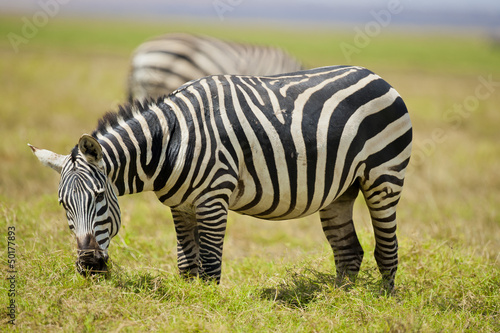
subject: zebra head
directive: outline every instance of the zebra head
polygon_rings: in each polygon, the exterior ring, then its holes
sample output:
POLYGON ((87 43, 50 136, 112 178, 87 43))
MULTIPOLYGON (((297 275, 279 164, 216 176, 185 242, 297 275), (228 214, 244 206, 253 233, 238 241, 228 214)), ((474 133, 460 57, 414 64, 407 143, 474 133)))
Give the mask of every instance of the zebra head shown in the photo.
POLYGON ((108 251, 107 251, 111 238, 117 234, 120 226, 120 211, 116 194, 105 172, 102 148, 96 139, 88 135, 83 135, 80 139, 78 144, 69 155, 60 155, 44 149, 39 149, 29 145, 33 152, 44 165, 50 167, 60 173, 61 177, 58 190, 59 202, 65 209, 69 227, 74 233, 76 237, 78 250, 77 269, 82 275, 107 272, 108 251))

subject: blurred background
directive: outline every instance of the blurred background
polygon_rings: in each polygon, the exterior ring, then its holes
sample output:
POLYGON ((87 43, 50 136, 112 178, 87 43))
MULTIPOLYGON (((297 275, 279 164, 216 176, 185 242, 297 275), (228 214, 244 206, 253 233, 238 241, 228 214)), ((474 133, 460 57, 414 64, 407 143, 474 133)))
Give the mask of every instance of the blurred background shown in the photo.
POLYGON ((259 0, 189 0, 185 1, 137 0, 110 0, 105 2, 96 0, 83 1, 69 0, 52 1, 34 0, 9 1, 4 0, 0 2, 0 8, 4 14, 18 14, 29 15, 54 2, 61 6, 59 16, 76 17, 88 17, 108 19, 119 18, 138 21, 151 20, 163 21, 170 20, 183 22, 216 21, 224 20, 229 23, 270 24, 280 25, 288 23, 300 28, 308 27, 312 25, 323 24, 332 27, 343 25, 347 28, 353 24, 365 23, 371 19, 369 11, 395 6, 403 8, 391 21, 391 25, 419 28, 426 27, 442 28, 446 27, 457 28, 476 28, 495 31, 498 27, 500 16, 500 4, 494 0, 478 0, 474 1, 460 0, 423 0, 419 1, 399 0, 361 0, 349 3, 337 0, 271 0, 267 1, 259 0))

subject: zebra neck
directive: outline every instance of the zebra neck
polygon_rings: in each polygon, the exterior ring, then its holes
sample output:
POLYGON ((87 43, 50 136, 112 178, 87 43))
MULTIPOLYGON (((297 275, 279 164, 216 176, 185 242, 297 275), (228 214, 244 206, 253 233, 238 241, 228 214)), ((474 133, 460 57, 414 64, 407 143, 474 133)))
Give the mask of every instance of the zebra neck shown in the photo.
POLYGON ((132 194, 147 191, 155 191, 163 187, 172 174, 173 167, 172 162, 173 151, 177 147, 169 141, 175 127, 167 105, 161 104, 151 104, 147 108, 135 110, 122 110, 117 114, 106 115, 115 119, 105 119, 94 134, 103 148, 103 157, 108 178, 118 195, 132 194))

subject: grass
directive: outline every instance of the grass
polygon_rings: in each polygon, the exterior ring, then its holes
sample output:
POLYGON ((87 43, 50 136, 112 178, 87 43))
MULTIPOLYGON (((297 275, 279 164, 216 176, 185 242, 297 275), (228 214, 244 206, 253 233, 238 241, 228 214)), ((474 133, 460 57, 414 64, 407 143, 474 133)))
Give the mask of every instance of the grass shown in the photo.
MULTIPOLYGON (((283 46, 311 67, 345 62, 338 44, 353 42, 353 33, 320 30, 307 32, 274 28, 270 30, 241 26, 228 29, 222 25, 146 24, 130 22, 74 21, 54 19, 15 55, 5 38, 0 43, 0 118, 0 231, 3 235, 2 262, 7 258, 7 227, 16 226, 16 327, 8 326, 6 308, 9 301, 7 279, 2 279, 0 294, 0 327, 23 331, 242 331, 318 332, 329 331, 418 331, 425 332, 448 331, 491 332, 500 331, 500 151, 498 130, 500 97, 497 90, 462 117, 458 126, 447 120, 444 113, 474 94, 481 76, 500 81, 500 50, 478 35, 454 36, 384 32, 352 59, 354 63, 368 67, 387 79, 403 96, 409 108, 414 126, 414 154, 399 211, 400 266, 394 296, 380 294, 380 277, 372 254, 374 247, 371 227, 362 199, 355 204, 355 222, 366 255, 357 284, 335 288, 333 256, 322 233, 317 216, 290 222, 266 222, 234 214, 230 215, 225 245, 222 283, 218 286, 180 280, 176 272, 175 236, 169 210, 148 193, 120 198, 123 222, 121 232, 111 243, 112 273, 108 278, 84 279, 75 272, 76 245, 57 200, 57 174, 41 166, 32 155, 26 143, 64 153, 72 148, 82 133, 92 131, 100 116, 124 100, 129 55, 133 48, 148 37, 170 31, 204 32, 221 37, 283 46), (438 141, 431 139, 437 129, 446 136, 438 141)), ((0 36, 21 29, 19 17, 0 19, 0 36)))

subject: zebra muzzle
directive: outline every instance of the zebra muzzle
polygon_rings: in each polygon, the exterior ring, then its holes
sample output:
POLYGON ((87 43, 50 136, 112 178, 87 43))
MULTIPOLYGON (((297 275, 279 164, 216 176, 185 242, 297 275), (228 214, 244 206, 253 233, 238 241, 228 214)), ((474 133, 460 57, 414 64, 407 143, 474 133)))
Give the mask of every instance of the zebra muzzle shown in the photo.
POLYGON ((77 237, 78 253, 78 258, 76 262, 76 267, 78 272, 84 276, 100 274, 108 272, 108 256, 106 251, 101 249, 98 244, 94 235, 90 234, 87 234, 82 237, 77 237))
POLYGON ((101 250, 95 250, 78 250, 78 258, 76 262, 76 267, 78 272, 84 276, 100 274, 105 274, 108 270, 108 256, 101 250))

